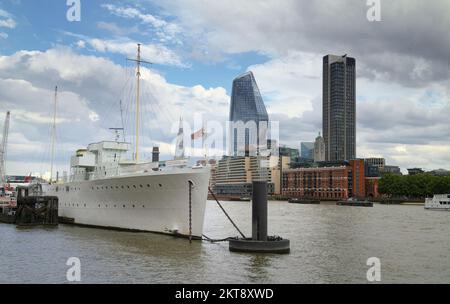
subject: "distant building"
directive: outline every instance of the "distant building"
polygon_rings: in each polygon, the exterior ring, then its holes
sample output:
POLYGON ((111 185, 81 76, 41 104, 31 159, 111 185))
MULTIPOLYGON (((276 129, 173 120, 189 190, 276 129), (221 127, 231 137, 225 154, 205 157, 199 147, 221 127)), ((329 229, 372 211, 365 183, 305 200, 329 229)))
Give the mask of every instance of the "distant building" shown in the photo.
POLYGON ((319 132, 319 136, 316 139, 314 145, 314 162, 324 162, 326 159, 326 155, 325 142, 323 138, 319 132))
POLYGON ((406 169, 408 170, 408 174, 411 175, 416 175, 425 173, 423 169, 419 168, 413 168, 411 169, 406 169))
POLYGON ((284 156, 289 157, 291 162, 293 162, 300 157, 300 153, 298 149, 295 149, 284 146, 279 148, 279 156, 284 156))
POLYGON ((379 188, 379 183, 380 177, 366 177, 365 180, 365 187, 366 197, 370 199, 378 198, 380 197, 379 188))
POLYGON ((334 200, 347 199, 351 197, 365 198, 365 191, 364 160, 352 160, 344 165, 331 167, 309 168, 290 169, 283 172, 283 195, 295 198, 303 198, 326 199, 334 200))
POLYGON ((354 58, 343 56, 328 55, 323 58, 323 133, 326 149, 326 161, 352 160, 356 158, 356 79, 355 74, 356 66, 356 62, 354 58))
POLYGON ((219 196, 230 198, 252 197, 252 182, 260 180, 268 180, 268 194, 277 194, 281 193, 281 178, 280 165, 284 166, 284 169, 288 169, 289 163, 289 157, 282 157, 281 160, 277 157, 272 157, 265 159, 275 165, 274 168, 262 168, 258 158, 253 156, 247 157, 231 157, 225 156, 217 163, 217 168, 215 184, 215 193, 219 196))
POLYGON ((366 164, 370 166, 374 166, 379 168, 380 169, 385 167, 386 163, 385 159, 383 158, 366 158, 365 161, 366 164))
POLYGON ((272 139, 268 139, 267 142, 267 148, 271 150, 271 149, 275 149, 278 148, 278 144, 277 140, 272 139))
POLYGON ((365 173, 366 177, 370 178, 374 178, 382 176, 381 175, 381 173, 386 165, 385 160, 384 158, 367 158, 363 161, 365 161, 365 173))
POLYGON ((450 175, 450 171, 443 169, 436 169, 438 170, 433 170, 426 173, 436 176, 446 176, 450 175))
MULTIPOLYGON (((235 127, 231 131, 232 142, 231 151, 231 156, 253 156, 257 155, 257 147, 261 145, 259 136, 260 136, 260 123, 264 123, 268 124, 269 118, 261 95, 254 76, 252 72, 248 72, 234 79, 232 89, 230 113, 230 122, 235 123, 240 123, 251 125, 253 122, 257 132, 250 132, 250 128, 242 128, 242 131, 235 127)), ((261 140, 267 140, 265 137, 261 140)))
POLYGON ((301 157, 296 157, 290 164, 290 168, 309 168, 316 167, 314 160, 310 159, 306 159, 301 157))
POLYGON ((382 176, 381 175, 380 168, 376 166, 370 165, 366 163, 365 164, 365 176, 368 177, 374 178, 382 176))
POLYGON ((301 152, 300 156, 305 159, 315 160, 314 159, 314 143, 312 142, 302 142, 301 145, 301 152))
POLYGON ((396 166, 391 166, 385 165, 383 168, 379 169, 381 175, 388 174, 402 175, 400 167, 396 166))

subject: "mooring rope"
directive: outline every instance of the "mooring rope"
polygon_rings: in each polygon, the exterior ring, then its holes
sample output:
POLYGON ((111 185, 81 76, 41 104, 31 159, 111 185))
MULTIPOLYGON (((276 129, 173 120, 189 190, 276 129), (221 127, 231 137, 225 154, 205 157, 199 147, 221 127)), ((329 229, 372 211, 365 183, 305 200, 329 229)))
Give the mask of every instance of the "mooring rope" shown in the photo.
MULTIPOLYGON (((232 224, 243 238, 246 239, 246 237, 245 236, 233 221, 226 211, 225 210, 210 187, 208 187, 209 191, 215 200, 218 205, 227 217, 232 224)), ((236 239, 234 238, 227 238, 226 240, 232 239, 236 239)))
POLYGON ((223 239, 212 239, 207 236, 203 234, 203 241, 207 241, 211 243, 214 243, 227 242, 231 240, 236 240, 239 238, 237 237, 230 237, 223 239))

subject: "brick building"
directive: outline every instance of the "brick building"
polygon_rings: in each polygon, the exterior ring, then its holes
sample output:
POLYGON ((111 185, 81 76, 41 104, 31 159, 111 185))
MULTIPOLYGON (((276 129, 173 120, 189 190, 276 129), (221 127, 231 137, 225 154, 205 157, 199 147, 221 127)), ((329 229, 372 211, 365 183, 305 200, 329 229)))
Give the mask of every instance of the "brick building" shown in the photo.
POLYGON ((334 200, 347 199, 351 197, 364 198, 366 187, 365 188, 364 160, 351 160, 345 164, 338 166, 314 168, 300 168, 287 170, 283 172, 283 195, 295 198, 329 199, 334 200))
POLYGON ((366 196, 371 199, 380 197, 380 194, 378 190, 379 188, 379 182, 380 178, 378 177, 366 177, 365 181, 366 187, 366 196))

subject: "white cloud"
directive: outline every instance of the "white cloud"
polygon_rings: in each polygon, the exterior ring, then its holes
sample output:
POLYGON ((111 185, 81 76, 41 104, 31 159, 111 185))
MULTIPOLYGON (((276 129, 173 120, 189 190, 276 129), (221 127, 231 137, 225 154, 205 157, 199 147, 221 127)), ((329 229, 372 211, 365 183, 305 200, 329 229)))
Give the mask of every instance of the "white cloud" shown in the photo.
MULTIPOLYGON (((112 40, 92 39, 88 39, 87 42, 89 44, 95 49, 100 52, 106 52, 123 54, 132 58, 136 58, 137 48, 137 42, 134 42, 127 39, 112 40)), ((177 66, 182 67, 186 66, 181 62, 181 59, 173 51, 162 45, 147 44, 141 47, 142 53, 142 58, 158 64, 164 64, 177 66)))
POLYGON ((92 111, 90 111, 88 116, 89 118, 92 122, 96 122, 100 120, 98 119, 100 119, 98 114, 92 111))
POLYGON ((168 0, 163 2, 153 1, 176 20, 192 40, 194 51, 201 50, 205 59, 221 58, 217 53, 226 55, 253 52, 268 54, 274 58, 287 56, 291 51, 325 54, 331 53, 342 54, 348 53, 360 60, 368 63, 366 73, 381 73, 395 81, 412 86, 425 85, 434 80, 448 79, 450 75, 448 67, 448 55, 450 51, 450 40, 442 37, 447 37, 450 26, 450 2, 446 0, 437 0, 427 3, 420 0, 408 0, 384 1, 382 10, 383 22, 368 22, 366 18, 367 6, 366 1, 356 0, 343 0, 338 3, 334 0, 311 1, 307 0, 268 0, 264 1, 254 0, 242 1, 238 0, 220 1, 168 0))
POLYGON ((101 6, 106 9, 115 15, 121 17, 131 19, 139 19, 143 24, 147 24, 156 29, 156 33, 162 42, 167 42, 171 41, 173 42, 180 43, 177 36, 181 34, 182 30, 177 24, 168 22, 162 19, 151 14, 147 14, 140 11, 139 9, 131 7, 124 7, 118 6, 111 4, 105 4, 101 6))
POLYGON ((12 15, 4 10, 0 9, 0 27, 8 28, 10 29, 14 29, 17 25, 16 21, 14 20, 12 15))
POLYGON ((139 33, 139 30, 137 26, 134 26, 130 28, 119 26, 117 24, 110 22, 98 22, 97 25, 98 28, 108 31, 117 36, 123 36, 136 33, 139 33))
POLYGON ((7 39, 8 38, 8 34, 3 32, 0 32, 0 39, 7 39))
POLYGON ((86 42, 82 40, 79 40, 76 44, 77 47, 81 49, 84 48, 85 48, 86 44, 86 42))
POLYGON ((313 100, 321 90, 321 74, 320 70, 321 62, 321 57, 316 54, 310 54, 298 52, 291 52, 287 56, 274 59, 262 64, 251 66, 247 69, 254 72, 262 94, 266 96, 265 100, 270 114, 283 114, 291 118, 296 117, 300 117, 306 112, 313 110, 313 100))

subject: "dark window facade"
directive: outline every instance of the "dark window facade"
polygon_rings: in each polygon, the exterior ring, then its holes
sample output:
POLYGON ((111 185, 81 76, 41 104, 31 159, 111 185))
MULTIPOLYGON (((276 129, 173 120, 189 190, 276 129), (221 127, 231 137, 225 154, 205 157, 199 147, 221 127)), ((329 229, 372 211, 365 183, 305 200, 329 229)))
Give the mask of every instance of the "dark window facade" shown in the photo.
MULTIPOLYGON (((234 123, 241 122, 245 124, 250 122, 254 122, 256 127, 256 135, 260 132, 259 128, 261 122, 269 123, 268 114, 254 76, 251 71, 240 76, 233 81, 230 115, 230 121, 234 123)), ((260 142, 258 135, 252 136, 253 132, 249 132, 249 129, 245 129, 243 132, 239 132, 235 129, 231 131, 233 137, 231 151, 233 156, 248 156, 249 147, 254 146, 259 146, 260 142)))
POLYGON ((336 161, 351 160, 356 158, 356 91, 355 68, 356 64, 354 58, 343 56, 328 55, 324 57, 323 62, 323 129, 327 161, 336 161))

